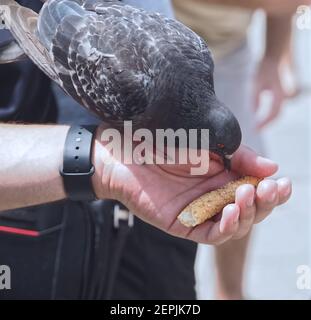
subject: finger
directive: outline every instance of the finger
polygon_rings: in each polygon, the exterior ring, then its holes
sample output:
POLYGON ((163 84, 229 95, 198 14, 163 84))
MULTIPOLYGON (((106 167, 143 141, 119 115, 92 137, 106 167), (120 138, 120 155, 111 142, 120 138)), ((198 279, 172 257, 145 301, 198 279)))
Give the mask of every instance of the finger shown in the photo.
POLYGON ((260 101, 261 95, 262 90, 258 87, 254 88, 254 90, 253 106, 255 113, 257 113, 259 109, 260 105, 260 101))
POLYGON ((238 228, 239 215, 240 211, 238 206, 234 204, 226 206, 223 210, 221 220, 217 222, 208 221, 205 223, 195 228, 189 233, 188 238, 189 239, 199 243, 214 245, 219 245, 231 239, 233 235, 237 232, 238 228))
POLYGON ((256 195, 256 207, 257 209, 255 219, 255 223, 258 223, 265 219, 279 203, 278 186, 278 184, 273 180, 264 180, 258 185, 256 195))
POLYGON ((259 156, 252 150, 244 146, 241 146, 234 156, 231 163, 232 166, 232 170, 237 172, 243 175, 250 175, 262 178, 268 177, 276 173, 278 169, 278 165, 274 162, 268 159, 259 156))
POLYGON ((207 235, 206 241, 211 244, 220 245, 229 240, 230 240, 237 231, 239 227, 239 220, 240 208, 235 204, 230 204, 224 208, 222 213, 221 220, 215 224, 207 235))
POLYGON ((278 187, 279 198, 279 202, 278 205, 281 205, 287 202, 291 196, 292 192, 292 184, 289 178, 282 178, 277 181, 278 187))
POLYGON ((237 189, 236 194, 236 198, 235 203, 239 206, 240 210, 239 221, 239 228, 237 232, 233 238, 238 239, 243 237, 247 235, 252 227, 255 217, 256 211, 256 207, 254 203, 255 197, 255 190, 254 186, 250 185, 243 185, 237 189))
POLYGON ((265 127, 270 123, 274 121, 279 115, 281 110, 282 105, 284 101, 284 95, 282 94, 277 94, 279 95, 275 95, 274 98, 273 105, 271 106, 269 114, 265 117, 266 118, 257 124, 257 129, 260 130, 261 130, 265 127))
POLYGON ((236 232, 238 225, 240 212, 240 208, 235 204, 229 204, 231 205, 227 205, 223 210, 223 213, 220 222, 220 226, 219 230, 222 235, 233 235, 234 232, 236 232))

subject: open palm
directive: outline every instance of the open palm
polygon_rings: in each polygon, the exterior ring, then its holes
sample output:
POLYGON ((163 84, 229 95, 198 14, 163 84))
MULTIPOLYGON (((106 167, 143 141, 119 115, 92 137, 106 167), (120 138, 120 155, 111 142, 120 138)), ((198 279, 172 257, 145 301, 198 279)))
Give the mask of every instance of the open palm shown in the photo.
POLYGON ((211 159, 209 172, 206 176, 194 177, 190 175, 190 166, 184 165, 126 165, 116 160, 112 165, 104 166, 100 175, 102 189, 105 190, 102 197, 115 199, 123 203, 130 211, 143 220, 173 235, 202 243, 215 244, 220 244, 229 239, 242 237, 248 233, 253 225, 268 216, 275 206, 282 204, 289 199, 291 191, 291 182, 285 178, 277 181, 271 180, 265 180, 261 182, 257 189, 250 185, 241 186, 237 191, 235 204, 228 205, 218 217, 194 228, 188 228, 182 225, 176 218, 183 208, 201 195, 215 189, 236 178, 243 175, 251 175, 264 178, 273 175, 278 169, 277 165, 267 159, 262 158, 246 147, 241 147, 232 160, 232 169, 230 173, 226 171, 221 163, 211 159))

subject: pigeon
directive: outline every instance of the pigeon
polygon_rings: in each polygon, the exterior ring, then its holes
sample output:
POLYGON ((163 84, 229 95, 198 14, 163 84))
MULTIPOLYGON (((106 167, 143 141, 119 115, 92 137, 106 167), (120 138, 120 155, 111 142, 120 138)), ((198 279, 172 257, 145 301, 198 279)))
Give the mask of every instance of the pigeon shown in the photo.
MULTIPOLYGON (((45 2, 39 14, 10 0, 0 0, 0 16, 2 27, 10 30, 16 41, 10 48, 16 60, 25 54, 49 77, 54 81, 68 94, 86 108, 114 127, 121 127, 125 121, 132 121, 134 128, 186 130, 195 129, 209 129, 209 151, 221 157, 226 168, 230 168, 230 160, 241 144, 242 135, 239 123, 229 108, 219 101, 215 93, 213 76, 214 68, 213 58, 206 42, 193 31, 178 21, 157 13, 152 13, 134 7, 117 0, 49 0, 45 2)), ((0 48, 0 64, 15 60, 2 52, 6 48, 0 48)))

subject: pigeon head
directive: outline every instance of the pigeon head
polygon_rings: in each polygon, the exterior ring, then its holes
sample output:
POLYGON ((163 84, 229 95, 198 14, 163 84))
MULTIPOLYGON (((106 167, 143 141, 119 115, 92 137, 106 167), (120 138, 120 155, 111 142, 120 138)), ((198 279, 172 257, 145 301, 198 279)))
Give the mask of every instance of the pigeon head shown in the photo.
POLYGON ((174 79, 169 82, 166 79, 165 84, 170 83, 171 85, 161 90, 164 92, 164 98, 161 103, 157 108, 157 114, 153 119, 154 123, 157 123, 157 127, 166 128, 170 128, 177 130, 182 128, 187 130, 194 129, 198 129, 198 137, 197 146, 201 149, 201 139, 200 130, 205 129, 209 129, 209 151, 221 157, 226 168, 230 170, 230 160, 241 144, 242 135, 240 126, 238 121, 228 107, 219 101, 215 93, 213 78, 213 64, 209 65, 201 63, 199 64, 194 63, 190 65, 180 65, 175 67, 171 72, 166 74, 175 75, 174 79), (161 108, 164 112, 159 112, 161 108), (158 120, 154 121, 156 117, 158 120))
POLYGON ((242 136, 240 126, 238 121, 230 110, 214 96, 214 100, 210 100, 207 106, 209 110, 206 114, 206 116, 203 120, 202 127, 206 126, 209 127, 209 145, 210 151, 220 156, 223 160, 224 164, 227 169, 230 169, 231 159, 233 155, 237 150, 241 143, 242 136))

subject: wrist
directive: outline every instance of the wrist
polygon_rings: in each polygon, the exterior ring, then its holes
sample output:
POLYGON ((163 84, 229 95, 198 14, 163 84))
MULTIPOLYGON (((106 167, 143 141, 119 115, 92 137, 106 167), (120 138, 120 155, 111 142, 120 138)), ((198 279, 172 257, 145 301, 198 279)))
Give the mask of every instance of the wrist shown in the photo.
POLYGON ((281 61, 281 57, 276 55, 266 53, 266 54, 263 58, 261 62, 261 65, 266 67, 271 68, 278 69, 280 65, 281 61))
POLYGON ((107 168, 108 167, 104 164, 107 163, 107 158, 111 156, 107 149, 105 147, 101 140, 101 138, 104 128, 101 126, 99 126, 96 131, 93 141, 92 156, 92 162, 94 166, 95 170, 94 174, 92 177, 92 182, 94 191, 97 199, 108 199, 112 198, 111 191, 109 187, 109 176, 107 168))

